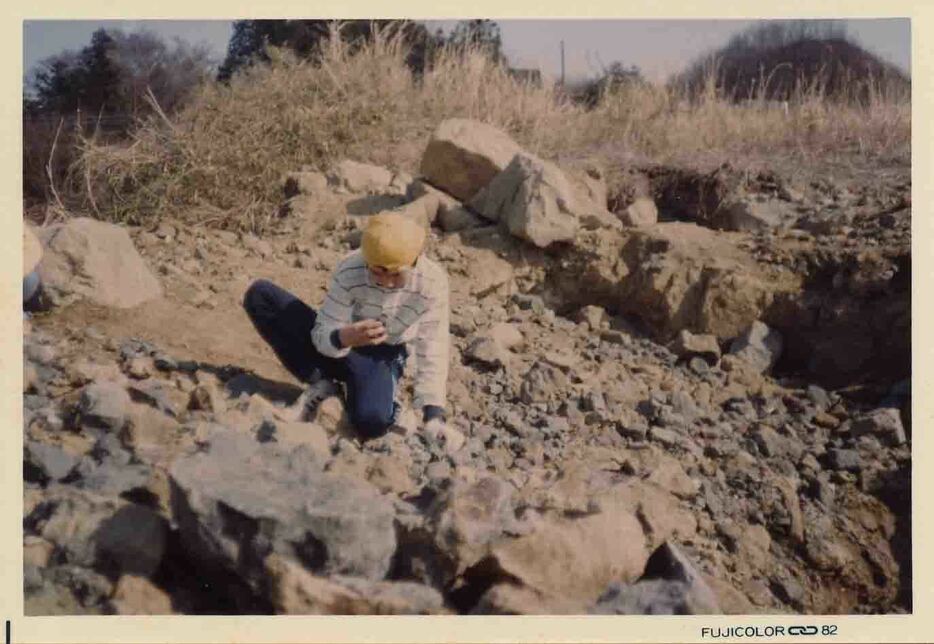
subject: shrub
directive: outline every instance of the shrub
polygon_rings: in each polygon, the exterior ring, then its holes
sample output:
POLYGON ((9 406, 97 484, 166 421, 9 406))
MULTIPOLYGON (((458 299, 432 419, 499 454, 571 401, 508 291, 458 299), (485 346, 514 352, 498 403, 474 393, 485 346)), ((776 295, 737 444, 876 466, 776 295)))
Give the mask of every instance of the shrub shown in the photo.
POLYGON ((375 37, 352 53, 340 39, 330 39, 318 62, 301 61, 288 51, 270 49, 270 65, 253 66, 233 76, 228 86, 214 82, 202 87, 189 105, 173 118, 157 113, 141 123, 129 145, 114 145, 83 138, 81 158, 72 171, 78 204, 106 219, 142 224, 168 214, 201 224, 263 231, 278 213, 284 173, 306 166, 323 170, 343 157, 378 164, 397 170, 415 171, 430 134, 444 118, 461 117, 485 121, 505 130, 531 152, 561 161, 594 155, 612 160, 624 155, 637 155, 664 163, 702 154, 825 155, 830 153, 905 154, 910 138, 910 103, 877 87, 863 104, 832 104, 819 87, 798 86, 785 108, 764 101, 738 106, 725 97, 710 74, 702 92, 692 97, 672 88, 633 82, 604 93, 592 110, 575 104, 551 85, 540 86, 515 80, 507 68, 477 50, 442 50, 432 67, 416 78, 405 64, 406 48, 399 38, 375 37))

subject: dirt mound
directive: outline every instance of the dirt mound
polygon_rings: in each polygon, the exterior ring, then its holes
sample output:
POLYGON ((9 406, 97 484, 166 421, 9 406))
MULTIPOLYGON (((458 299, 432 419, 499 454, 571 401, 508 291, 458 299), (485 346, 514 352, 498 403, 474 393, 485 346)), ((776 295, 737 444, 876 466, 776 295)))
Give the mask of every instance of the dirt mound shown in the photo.
MULTIPOLYGON (((582 221, 573 239, 539 248, 482 219, 457 232, 433 231, 427 253, 451 275, 451 347, 448 411, 463 440, 444 444, 421 433, 409 414, 385 437, 360 443, 338 398, 327 399, 311 422, 296 423, 287 408, 300 392, 250 325, 240 305, 252 279, 268 278, 320 306, 332 266, 360 240, 360 201, 387 195, 335 191, 311 179, 290 184, 303 206, 278 219, 265 239, 167 222, 152 230, 128 229, 142 257, 159 277, 165 296, 128 310, 78 303, 32 318, 25 337, 24 417, 26 613, 367 613, 898 612, 910 609, 910 416, 907 327, 910 208, 885 205, 887 197, 835 188, 832 209, 816 187, 790 200, 824 227, 725 233, 694 222, 665 221, 636 228, 582 221), (830 374, 845 374, 847 387, 816 384, 830 374), (867 351, 856 356, 850 333, 870 340, 867 351)), ((387 176, 389 197, 412 193, 387 176)), ((401 403, 411 405, 411 380, 402 381, 401 403)), ((432 198, 452 211, 464 206, 432 198)))

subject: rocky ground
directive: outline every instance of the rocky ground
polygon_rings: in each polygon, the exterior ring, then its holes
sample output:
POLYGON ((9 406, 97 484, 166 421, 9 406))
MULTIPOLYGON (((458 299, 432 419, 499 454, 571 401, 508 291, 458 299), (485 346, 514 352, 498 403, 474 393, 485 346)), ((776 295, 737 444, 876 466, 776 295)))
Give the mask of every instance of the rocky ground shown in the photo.
POLYGON ((609 192, 601 168, 551 166, 480 130, 491 168, 457 174, 476 159, 453 145, 429 147, 420 172, 427 181, 347 163, 325 176, 298 171, 286 181, 283 210, 263 238, 167 221, 150 228, 123 228, 79 218, 44 235, 46 276, 56 307, 27 321, 24 339, 24 578, 27 614, 119 613, 866 613, 910 611, 910 186, 908 168, 880 174, 875 186, 818 180, 795 186, 776 175, 649 167, 626 167, 609 192), (458 433, 441 442, 421 435, 412 411, 384 438, 362 443, 352 433, 338 398, 326 400, 312 423, 294 423, 287 408, 300 391, 250 325, 239 304, 252 279, 268 278, 319 305, 334 263, 357 244, 366 214, 395 206, 435 224, 427 253, 446 267, 451 278, 452 338, 448 417, 458 433))

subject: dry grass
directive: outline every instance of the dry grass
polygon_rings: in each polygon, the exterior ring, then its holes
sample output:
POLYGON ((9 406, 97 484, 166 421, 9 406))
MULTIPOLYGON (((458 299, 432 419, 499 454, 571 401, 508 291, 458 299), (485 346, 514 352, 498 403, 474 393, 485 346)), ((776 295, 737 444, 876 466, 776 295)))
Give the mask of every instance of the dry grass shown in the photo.
POLYGON ((841 152, 865 155, 905 154, 910 136, 910 102, 878 90, 862 106, 830 101, 815 87, 802 88, 787 107, 756 99, 738 106, 719 97, 713 83, 701 98, 689 101, 675 90, 654 86, 624 88, 603 97, 595 109, 587 111, 549 88, 519 83, 479 54, 444 52, 433 69, 417 80, 404 65, 405 53, 398 39, 375 40, 353 56, 337 38, 318 66, 294 59, 288 52, 275 51, 270 66, 257 66, 234 78, 229 87, 213 83, 203 87, 188 108, 173 120, 158 115, 139 125, 131 145, 107 146, 86 139, 72 174, 80 177, 79 204, 104 219, 140 224, 170 214, 203 224, 263 231, 280 205, 282 176, 305 165, 321 169, 345 157, 409 171, 415 170, 431 131, 446 117, 467 117, 489 122, 504 129, 529 150, 549 158, 595 154, 610 157, 620 149, 664 162, 712 150, 726 156, 751 153, 813 156, 841 152))

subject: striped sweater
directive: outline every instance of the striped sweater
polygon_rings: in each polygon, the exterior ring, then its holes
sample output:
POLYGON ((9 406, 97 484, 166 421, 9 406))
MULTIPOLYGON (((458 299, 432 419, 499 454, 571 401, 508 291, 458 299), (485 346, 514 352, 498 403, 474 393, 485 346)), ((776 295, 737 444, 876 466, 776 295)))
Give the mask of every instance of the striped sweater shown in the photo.
POLYGON ((334 270, 325 300, 319 311, 312 333, 313 343, 322 354, 339 359, 349 354, 350 348, 337 349, 330 337, 334 331, 354 322, 366 319, 380 319, 386 327, 388 344, 414 344, 417 367, 415 381, 415 404, 419 409, 429 405, 445 407, 449 359, 449 294, 448 277, 443 267, 423 256, 419 258, 404 286, 398 289, 389 289, 378 286, 371 278, 360 251, 355 251, 343 259, 334 270))

